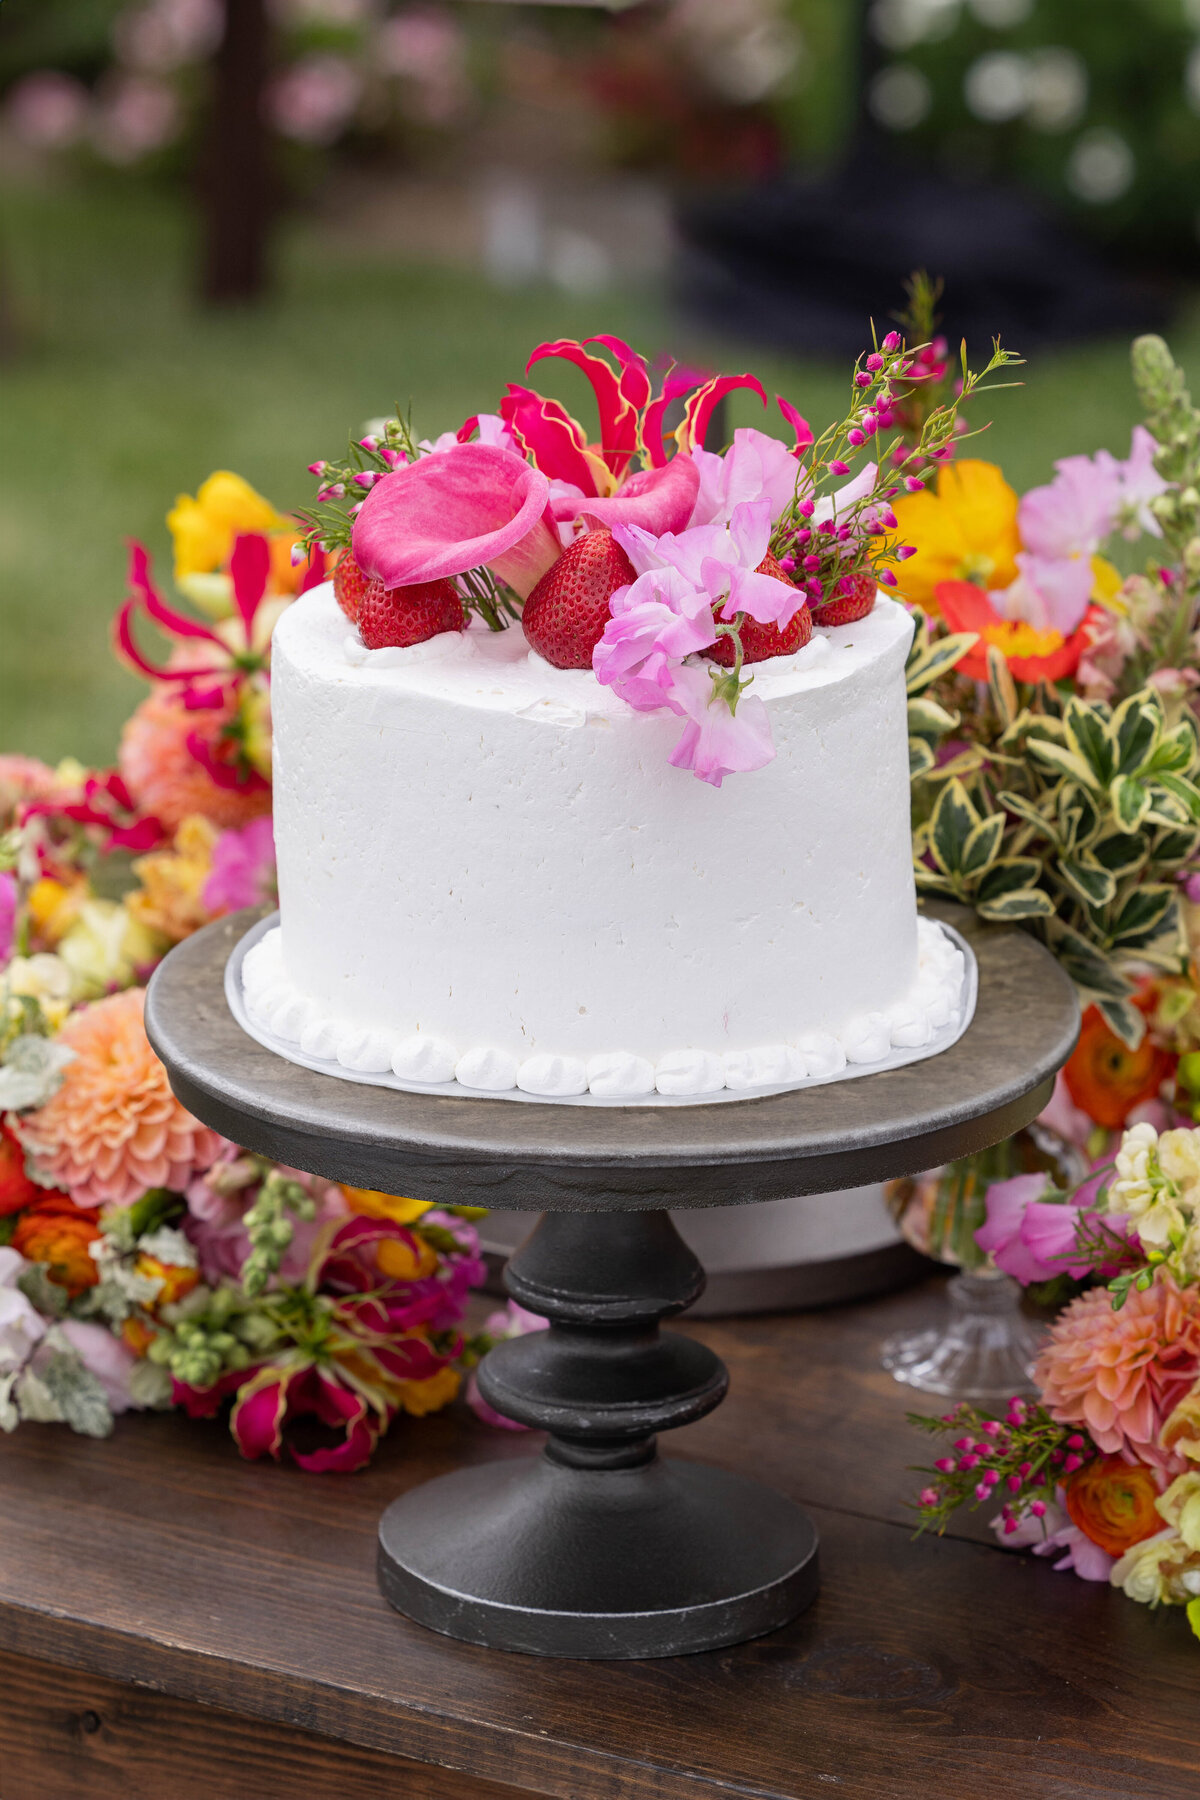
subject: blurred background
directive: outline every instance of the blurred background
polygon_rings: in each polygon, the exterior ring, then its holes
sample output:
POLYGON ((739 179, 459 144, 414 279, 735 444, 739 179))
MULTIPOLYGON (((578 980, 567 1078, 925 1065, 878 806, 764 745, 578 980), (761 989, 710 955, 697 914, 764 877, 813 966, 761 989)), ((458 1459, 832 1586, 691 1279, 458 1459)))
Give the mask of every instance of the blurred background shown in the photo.
MULTIPOLYGON (((1018 489, 1047 478, 1054 458, 1103 446, 1124 455, 1135 414, 1127 341, 1136 330, 1166 328, 1183 363, 1200 376, 1200 0, 647 0, 611 7, 476 0, 1 0, 0 58, 0 748, 105 763, 141 687, 108 656, 108 621, 123 592, 125 539, 141 537, 166 564, 165 510, 215 468, 233 468, 285 510, 312 497, 306 463, 341 450, 350 427, 410 401, 419 435, 433 435, 494 404, 540 339, 612 331, 653 357, 756 373, 818 423, 833 415, 872 316, 886 330, 914 268, 945 278, 945 330, 980 357, 994 332, 1030 358, 1023 389, 995 397, 993 429, 974 451, 999 461, 1018 489)), ((574 371, 554 365, 553 391, 588 414, 574 371)), ((757 403, 736 395, 727 424, 759 422, 757 403)))

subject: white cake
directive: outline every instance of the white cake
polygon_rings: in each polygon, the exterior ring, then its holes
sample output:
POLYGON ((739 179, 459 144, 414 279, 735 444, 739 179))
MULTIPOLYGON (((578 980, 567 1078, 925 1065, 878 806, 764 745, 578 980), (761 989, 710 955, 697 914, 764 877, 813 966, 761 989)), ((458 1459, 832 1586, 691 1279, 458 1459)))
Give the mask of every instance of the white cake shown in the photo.
POLYGON ((408 1084, 456 1081, 475 1092, 632 1098, 786 1086, 927 1044, 959 1005, 963 957, 938 929, 917 920, 911 856, 903 667, 912 627, 905 610, 884 598, 863 622, 816 634, 800 653, 755 666, 753 691, 766 701, 778 754, 768 766, 714 789, 667 762, 680 725, 672 715, 636 713, 585 670, 556 670, 531 651, 519 627, 495 635, 479 625, 406 649, 366 650, 325 586, 303 596, 284 614, 273 639, 274 801, 282 922, 244 960, 245 1005, 262 1030, 351 1072, 391 1072, 408 1084))

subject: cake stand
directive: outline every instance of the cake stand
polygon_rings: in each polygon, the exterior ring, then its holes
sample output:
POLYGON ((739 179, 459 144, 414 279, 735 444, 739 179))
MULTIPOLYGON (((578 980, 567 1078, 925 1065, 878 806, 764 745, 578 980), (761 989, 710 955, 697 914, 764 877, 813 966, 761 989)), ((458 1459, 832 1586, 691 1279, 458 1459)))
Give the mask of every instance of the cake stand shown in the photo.
POLYGON ((816 1529, 793 1501, 742 1474, 657 1455, 656 1434, 703 1417, 725 1397, 727 1370, 706 1345, 658 1327, 698 1298, 705 1273, 668 1218, 668 1208, 738 1204, 829 1191, 923 1170, 1011 1135, 1041 1111, 1079 1030, 1075 990, 1051 956, 1021 931, 983 927, 961 908, 933 909, 969 938, 980 966, 978 1009, 966 1034, 941 1056, 875 1075, 730 1105, 594 1108, 427 1096, 329 1078, 276 1057, 241 1032, 222 993, 226 959, 256 915, 241 913, 198 932, 168 955, 148 989, 145 1026, 183 1105, 245 1148, 336 1181, 435 1201, 543 1211, 544 1217, 508 1264, 507 1288, 523 1306, 550 1319, 550 1329, 501 1343, 479 1365, 480 1392, 497 1411, 550 1434, 543 1451, 457 1471, 409 1491, 386 1511, 380 1526, 379 1577, 385 1598, 414 1620, 454 1637, 506 1650, 586 1658, 659 1657, 740 1642, 783 1625, 811 1602, 818 1588, 816 1529))

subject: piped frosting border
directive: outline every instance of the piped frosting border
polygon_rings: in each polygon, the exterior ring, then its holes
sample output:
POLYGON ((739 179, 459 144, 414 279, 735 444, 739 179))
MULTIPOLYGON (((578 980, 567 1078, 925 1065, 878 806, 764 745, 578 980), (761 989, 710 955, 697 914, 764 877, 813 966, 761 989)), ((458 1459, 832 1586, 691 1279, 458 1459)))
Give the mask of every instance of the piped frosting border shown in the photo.
POLYGON ((275 915, 254 927, 233 951, 226 973, 226 996, 238 1024, 266 1048, 298 1064, 337 1077, 414 1092, 588 1104, 652 1105, 711 1102, 768 1094, 879 1071, 938 1054, 955 1042, 969 1024, 975 1005, 976 967, 968 945, 953 929, 924 918, 918 920, 918 974, 908 997, 888 1009, 853 1016, 839 1033, 808 1033, 786 1042, 726 1053, 686 1048, 667 1053, 655 1062, 618 1050, 583 1059, 544 1052, 521 1060, 494 1046, 460 1046, 434 1036, 361 1028, 331 1017, 293 984, 284 966, 281 935, 275 915))

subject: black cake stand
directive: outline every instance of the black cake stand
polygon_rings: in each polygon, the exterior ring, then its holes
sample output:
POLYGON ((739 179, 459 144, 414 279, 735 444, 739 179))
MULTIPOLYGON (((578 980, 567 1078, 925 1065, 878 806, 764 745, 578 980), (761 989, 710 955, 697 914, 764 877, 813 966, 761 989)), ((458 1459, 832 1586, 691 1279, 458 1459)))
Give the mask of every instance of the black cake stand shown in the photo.
POLYGON ((702 1417, 725 1397, 728 1373, 711 1349, 658 1326, 701 1294, 704 1270, 676 1232, 666 1208, 739 1204, 843 1188, 919 1171, 998 1142, 1037 1116, 1078 1034, 1078 1007, 1071 984, 1052 958, 1022 931, 981 927, 968 912, 937 909, 969 939, 979 962, 979 997, 973 1024, 949 1051, 902 1068, 766 1098, 695 1106, 599 1108, 412 1094, 312 1073, 261 1048, 234 1023, 222 992, 226 959, 257 915, 241 913, 200 931, 169 954, 149 985, 145 1024, 179 1098, 197 1117, 248 1149, 336 1181, 435 1201, 543 1211, 543 1218, 507 1266, 507 1289, 525 1307, 550 1319, 550 1330, 501 1343, 479 1365, 480 1391, 499 1412, 550 1433, 543 1452, 458 1471, 411 1490, 383 1515, 378 1574, 385 1597, 414 1620, 455 1637, 506 1650, 587 1658, 656 1657, 737 1643, 783 1625, 817 1594, 817 1537, 810 1519, 791 1500, 743 1475, 657 1455, 655 1434, 702 1417))

